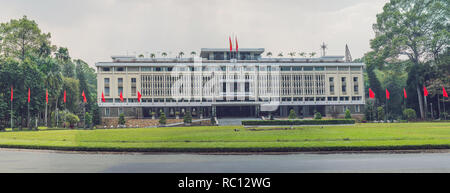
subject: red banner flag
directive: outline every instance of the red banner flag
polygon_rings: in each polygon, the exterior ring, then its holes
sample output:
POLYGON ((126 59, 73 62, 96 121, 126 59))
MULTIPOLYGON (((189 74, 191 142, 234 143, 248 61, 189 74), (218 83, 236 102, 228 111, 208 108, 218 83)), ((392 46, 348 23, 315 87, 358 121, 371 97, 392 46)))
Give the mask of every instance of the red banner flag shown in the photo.
POLYGON ((87 101, 84 91, 84 89, 82 93, 83 98, 83 102, 86 103, 87 101))
POLYGON ((138 102, 140 102, 141 96, 141 94, 138 90, 137 92, 138 98, 138 102))
POLYGON ((404 96, 405 100, 407 97, 407 93, 405 89, 406 88, 403 88, 404 96))
POLYGON ((446 91, 444 87, 442 87, 443 91, 443 95, 444 97, 448 97, 448 93, 446 91))
POLYGON ((389 99, 390 99, 390 94, 387 88, 386 91, 386 98, 389 99))
POLYGON ((124 97, 123 99, 122 90, 120 93, 120 98, 121 102, 124 102, 124 97))
POLYGON ((232 52, 232 41, 230 36, 229 35, 229 40, 230 48, 230 52, 232 52))
POLYGON ((238 52, 238 44, 237 35, 235 39, 236 47, 236 52, 238 52))
POLYGON ((371 98, 375 98, 375 94, 371 89, 370 87, 369 90, 369 97, 371 98))
POLYGON ((424 92, 424 96, 428 96, 429 93, 428 92, 425 86, 423 88, 424 92))
POLYGON ((46 88, 46 104, 48 104, 48 90, 46 88))
POLYGON ((30 89, 29 87, 28 94, 28 103, 30 103, 30 89))
POLYGON ((11 103, 13 100, 13 87, 11 85, 11 103))
POLYGON ((105 99, 103 91, 102 92, 102 102, 105 102, 105 99))
POLYGON ((64 90, 64 93, 63 102, 66 103, 66 90, 64 90))

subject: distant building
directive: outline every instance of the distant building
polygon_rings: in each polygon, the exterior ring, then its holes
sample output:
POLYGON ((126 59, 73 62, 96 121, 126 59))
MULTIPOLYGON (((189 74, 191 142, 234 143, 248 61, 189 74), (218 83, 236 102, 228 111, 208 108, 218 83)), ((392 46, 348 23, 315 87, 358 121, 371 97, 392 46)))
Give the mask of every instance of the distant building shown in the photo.
POLYGON ((158 113, 163 110, 168 117, 175 117, 177 111, 181 116, 189 110, 195 118, 201 114, 205 117, 215 116, 222 117, 257 117, 270 114, 276 116, 287 117, 291 109, 295 110, 298 116, 312 117, 315 111, 319 112, 324 116, 343 115, 347 108, 354 114, 362 114, 365 101, 364 95, 363 72, 364 64, 345 61, 343 56, 324 56, 317 58, 262 58, 264 48, 241 48, 238 53, 221 48, 202 48, 199 57, 153 58, 149 58, 129 56, 112 56, 112 62, 96 62, 98 86, 97 91, 98 101, 102 117, 116 117, 122 112, 128 117, 151 117, 152 112, 158 113), (138 91, 142 94, 141 102, 138 102, 138 91), (124 102, 119 97, 122 91, 124 102), (102 102, 102 91, 106 101, 102 102))

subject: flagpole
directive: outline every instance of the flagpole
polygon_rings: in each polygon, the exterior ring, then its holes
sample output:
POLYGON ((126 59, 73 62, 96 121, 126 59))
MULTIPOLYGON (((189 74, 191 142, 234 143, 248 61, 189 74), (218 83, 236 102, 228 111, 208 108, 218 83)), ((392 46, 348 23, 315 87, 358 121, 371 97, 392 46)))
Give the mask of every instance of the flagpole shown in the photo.
POLYGON ((13 100, 11 100, 11 106, 10 104, 11 108, 10 115, 11 113, 10 117, 11 121, 10 119, 11 125, 11 131, 13 131, 13 100))
POLYGON ((30 125, 30 111, 29 110, 30 102, 29 101, 27 107, 28 105, 28 111, 27 109, 28 116, 27 114, 28 117, 27 126, 29 129, 30 125))
POLYGON ((47 128, 48 126, 47 115, 48 101, 46 101, 45 110, 45 124, 47 128))
MULTIPOLYGON (((443 106, 444 120, 446 120, 446 119, 447 115, 446 117, 445 103, 445 99, 448 98, 448 93, 446 98, 444 95, 444 93, 445 89, 443 85, 442 90, 443 90, 442 93, 443 91, 443 96, 442 100, 443 106)), ((439 101, 438 102, 439 104, 439 101)))
POLYGON ((59 123, 59 116, 57 115, 59 115, 58 111, 59 113, 58 109, 58 105, 57 107, 58 103, 58 98, 57 96, 56 103, 56 108, 55 106, 56 114, 56 126, 58 129, 59 123))
POLYGON ((64 103, 64 128, 66 128, 66 115, 67 111, 66 107, 66 103, 64 103))
POLYGON ((425 108, 425 119, 427 119, 427 112, 428 114, 427 109, 428 111, 427 104, 427 96, 424 96, 425 108))
POLYGON ((387 96, 385 100, 386 100, 386 109, 385 118, 385 122, 387 122, 388 112, 388 101, 387 96))
POLYGON ((438 93, 437 95, 438 99, 437 101, 438 111, 439 114, 438 119, 440 119, 441 113, 440 106, 440 102, 439 101, 440 97, 438 93))

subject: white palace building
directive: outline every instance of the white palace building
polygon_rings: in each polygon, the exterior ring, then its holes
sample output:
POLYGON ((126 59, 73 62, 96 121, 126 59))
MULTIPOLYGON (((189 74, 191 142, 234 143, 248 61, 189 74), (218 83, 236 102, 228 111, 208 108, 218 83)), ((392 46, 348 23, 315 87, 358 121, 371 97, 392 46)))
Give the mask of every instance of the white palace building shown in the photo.
POLYGON ((154 111, 157 117, 160 111, 164 111, 167 117, 175 117, 178 113, 181 117, 185 112, 190 111, 193 117, 230 117, 255 117, 266 116, 270 114, 276 117, 287 117, 291 109, 295 110, 299 117, 312 117, 315 112, 319 112, 324 116, 343 116, 346 109, 350 109, 353 115, 362 115, 365 100, 363 78, 364 63, 352 63, 347 48, 345 56, 324 56, 316 58, 263 58, 264 48, 240 48, 238 52, 231 52, 225 48, 202 48, 199 56, 193 57, 159 58, 150 58, 130 56, 112 56, 112 62, 96 62, 97 72, 97 95, 102 117, 117 117, 122 112, 128 117, 140 118, 151 117, 154 111), (138 102, 138 91, 142 97, 138 102), (119 99, 122 91, 123 102, 119 99), (101 101, 103 92, 105 101, 101 101))

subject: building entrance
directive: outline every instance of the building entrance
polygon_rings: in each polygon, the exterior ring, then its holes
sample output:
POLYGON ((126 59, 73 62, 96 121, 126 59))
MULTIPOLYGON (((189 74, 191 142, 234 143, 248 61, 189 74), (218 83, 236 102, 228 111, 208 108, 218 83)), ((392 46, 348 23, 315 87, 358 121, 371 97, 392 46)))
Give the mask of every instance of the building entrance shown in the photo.
POLYGON ((256 112, 255 106, 217 106, 216 109, 216 114, 218 118, 229 117, 254 117, 256 116, 256 112))

